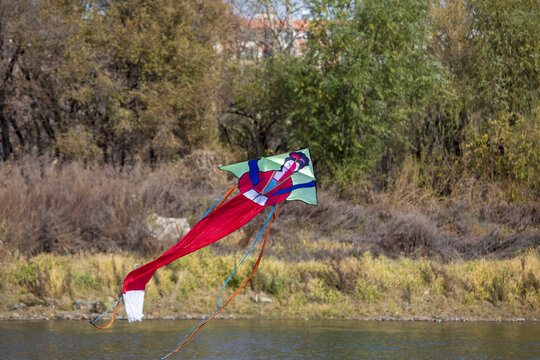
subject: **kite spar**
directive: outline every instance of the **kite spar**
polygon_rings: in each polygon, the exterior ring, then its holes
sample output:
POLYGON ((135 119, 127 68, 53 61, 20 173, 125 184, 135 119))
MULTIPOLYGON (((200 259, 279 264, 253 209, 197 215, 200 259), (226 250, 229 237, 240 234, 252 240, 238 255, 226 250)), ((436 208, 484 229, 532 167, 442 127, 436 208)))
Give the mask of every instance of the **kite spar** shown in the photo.
MULTIPOLYGON (((122 295, 115 305, 90 323, 97 328, 104 329, 112 325, 120 302, 123 298, 129 322, 142 320, 145 288, 156 270, 173 261, 223 238, 246 224, 267 207, 272 208, 264 226, 252 247, 238 266, 242 263, 266 229, 266 233, 259 257, 250 275, 239 288, 226 302, 222 307, 221 302, 221 291, 218 300, 218 310, 190 331, 175 350, 162 359, 166 359, 177 351, 203 326, 223 309, 241 290, 248 282, 257 269, 263 254, 272 220, 275 218, 275 211, 279 203, 285 200, 298 200, 317 205, 315 179, 309 149, 297 151, 220 167, 224 170, 229 171, 239 178, 239 183, 228 190, 225 194, 180 241, 156 259, 130 272, 124 280, 122 295), (110 323, 102 327, 96 325, 97 321, 114 307, 114 313, 110 323), (228 201, 229 196, 238 188, 241 192, 228 201)), ((223 286, 222 291, 238 267, 237 267, 229 277, 223 286)))

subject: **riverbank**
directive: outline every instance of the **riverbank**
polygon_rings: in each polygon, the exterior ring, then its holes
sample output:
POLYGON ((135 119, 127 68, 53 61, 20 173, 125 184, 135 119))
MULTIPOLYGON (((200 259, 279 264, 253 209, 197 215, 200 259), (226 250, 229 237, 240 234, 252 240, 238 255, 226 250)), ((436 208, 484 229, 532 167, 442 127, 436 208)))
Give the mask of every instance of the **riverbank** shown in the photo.
MULTIPOLYGON (((368 317, 337 319, 348 321, 388 321, 411 322, 508 322, 512 323, 533 322, 540 322, 540 318, 499 318, 495 319, 489 318, 480 318, 470 317, 466 318, 460 317, 432 316, 396 317, 388 317, 382 316, 380 317, 368 317)), ((59 312, 52 315, 28 314, 25 313, 21 314, 16 312, 7 314, 0 314, 0 321, 92 321, 96 318, 97 314, 91 313, 69 312, 59 312)), ((162 316, 145 315, 144 321, 155 320, 205 320, 209 315, 195 315, 185 314, 183 315, 160 315, 162 316)), ((229 315, 217 315, 213 320, 231 320, 235 319, 239 320, 254 319, 282 319, 280 318, 267 318, 239 316, 231 314, 229 315)), ((115 321, 128 321, 126 316, 119 315, 115 317, 115 321)), ((102 321, 106 323, 111 320, 111 316, 104 316, 102 321)), ((285 318, 292 320, 297 318, 285 318)))
MULTIPOLYGON (((250 283, 222 314, 228 316, 260 318, 411 319, 438 319, 447 318, 485 320, 518 319, 538 320, 540 309, 540 203, 536 200, 526 203, 509 203, 497 184, 466 182, 449 198, 434 195, 416 186, 415 175, 406 170, 386 193, 366 190, 364 203, 354 203, 327 186, 318 189, 319 206, 312 206, 296 201, 288 202, 279 208, 260 269, 250 283)), ((201 152, 187 156, 180 162, 151 167, 142 165, 118 168, 98 164, 60 163, 43 158, 32 158, 0 165, 0 313, 2 318, 92 318, 111 306, 119 295, 125 275, 170 247, 178 239, 158 240, 151 230, 152 215, 185 218, 192 227, 204 212, 236 181, 217 169, 217 165, 236 161, 211 152, 201 152)), ((259 216, 235 233, 158 271, 147 288, 145 313, 147 318, 205 317, 216 309, 218 293, 224 281, 240 260, 263 225, 265 216, 259 216)), ((249 258, 224 291, 223 299, 232 293, 247 276, 255 260, 249 258)))
MULTIPOLYGON (((366 253, 360 256, 333 260, 288 262, 271 256, 264 258, 256 275, 246 287, 222 313, 224 318, 262 318, 398 320, 435 321, 540 321, 540 253, 533 250, 510 259, 488 260, 484 259, 445 263, 424 259, 391 259, 366 253)), ((43 254, 27 259, 15 256, 8 262, 4 257, 0 266, 2 277, 0 285, 0 319, 27 320, 63 319, 84 320, 94 318, 113 304, 120 293, 123 277, 132 269, 148 259, 127 254, 101 254, 81 253, 73 256, 43 254)), ((147 288, 144 313, 146 319, 200 319, 213 312, 217 306, 217 297, 223 282, 241 258, 241 254, 217 255, 210 249, 203 249, 167 266, 156 273, 147 288)), ((224 292, 223 299, 232 293, 249 273, 255 260, 251 256, 234 276, 224 292)), ((125 317, 124 309, 121 305, 118 313, 120 318, 125 317)))

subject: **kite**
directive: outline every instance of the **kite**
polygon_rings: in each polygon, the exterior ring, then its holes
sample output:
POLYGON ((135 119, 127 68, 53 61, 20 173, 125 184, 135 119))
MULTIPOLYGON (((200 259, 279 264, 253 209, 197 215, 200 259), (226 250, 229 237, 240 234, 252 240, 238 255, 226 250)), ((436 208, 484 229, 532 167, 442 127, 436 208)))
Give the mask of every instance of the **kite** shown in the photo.
MULTIPOLYGON (((275 211, 279 203, 285 200, 299 200, 309 204, 317 205, 316 184, 309 148, 296 151, 224 166, 219 168, 230 172, 239 178, 238 184, 229 189, 207 212, 176 244, 156 259, 130 272, 124 280, 122 294, 119 300, 107 311, 90 323, 101 330, 110 326, 114 320, 119 303, 123 298, 129 322, 142 321, 145 289, 156 270, 180 258, 215 242, 245 225, 267 207, 272 207, 267 219, 255 242, 240 264, 242 263, 266 229, 267 229, 261 252, 251 274, 248 278, 225 304, 221 306, 221 291, 218 300, 218 310, 190 331, 175 351, 163 358, 167 358, 179 349, 196 332, 227 305, 246 284, 255 272, 262 257, 272 220, 275 218, 275 211), (96 322, 114 307, 112 321, 104 327, 97 327, 96 322), (239 194, 227 201, 228 197, 238 188, 239 194)), ((227 283, 238 267, 237 267, 229 277, 223 286, 222 291, 227 283)))

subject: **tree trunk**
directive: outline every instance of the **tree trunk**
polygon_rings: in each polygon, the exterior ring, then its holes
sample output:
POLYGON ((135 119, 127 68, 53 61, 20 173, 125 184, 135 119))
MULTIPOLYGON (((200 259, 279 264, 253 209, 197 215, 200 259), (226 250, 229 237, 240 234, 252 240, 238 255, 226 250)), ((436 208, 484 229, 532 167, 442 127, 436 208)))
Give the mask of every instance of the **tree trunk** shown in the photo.
POLYGON ((6 161, 9 157, 13 151, 13 148, 10 140, 9 133, 9 129, 7 121, 4 115, 4 105, 0 103, 0 134, 1 152, 2 150, 1 159, 2 161, 6 161))

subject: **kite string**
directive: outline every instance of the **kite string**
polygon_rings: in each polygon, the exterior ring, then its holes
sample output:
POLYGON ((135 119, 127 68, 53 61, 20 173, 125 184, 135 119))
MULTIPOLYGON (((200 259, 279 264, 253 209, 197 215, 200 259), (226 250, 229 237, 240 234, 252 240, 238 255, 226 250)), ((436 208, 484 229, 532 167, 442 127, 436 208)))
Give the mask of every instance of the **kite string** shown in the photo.
POLYGON ((118 306, 123 297, 123 293, 113 306, 112 306, 93 321, 88 320, 90 324, 97 328, 98 329, 102 330, 107 328, 111 326, 115 319, 116 314, 118 306), (112 318, 110 322, 110 323, 105 326, 101 327, 95 325, 101 318, 111 310, 113 309, 114 307, 114 310, 112 318))
POLYGON ((219 208, 225 200, 229 197, 231 193, 235 191, 238 186, 239 185, 236 185, 227 190, 227 191, 219 200, 215 202, 209 210, 203 215, 199 221, 205 218, 208 214, 212 212, 212 211, 216 206, 217 204, 217 208, 219 208))
POLYGON ((235 270, 230 274, 220 292, 218 299, 218 309, 212 314, 191 329, 179 344, 178 347, 160 360, 168 359, 172 355, 178 351, 188 340, 223 309, 229 302, 233 300, 236 296, 247 284, 249 282, 256 271, 262 258, 267 241, 270 229, 270 225, 275 218, 275 211, 279 204, 276 204, 272 209, 262 229, 254 243, 235 270), (223 290, 232 276, 252 250, 268 224, 268 227, 260 253, 250 275, 248 277, 244 282, 227 301, 222 307, 220 304, 220 298, 223 290))
POLYGON ((223 285, 220 291, 218 298, 218 308, 221 308, 221 296, 223 291, 230 280, 251 252, 260 238, 262 234, 267 226, 275 211, 277 205, 274 205, 274 206, 269 214, 265 223, 262 229, 254 242, 251 247, 240 262, 229 276, 223 285))
MULTIPOLYGON (((110 308, 104 312, 93 321, 89 321, 89 323, 98 329, 102 330, 110 327, 115 320, 116 313, 120 302, 123 297, 123 293, 115 304, 110 308), (113 308, 114 308, 113 316, 109 324, 105 326, 101 327, 97 326, 96 323, 113 308)), ((228 190, 204 215, 201 220, 217 206, 219 208, 222 204, 239 185, 235 185, 228 190)))

